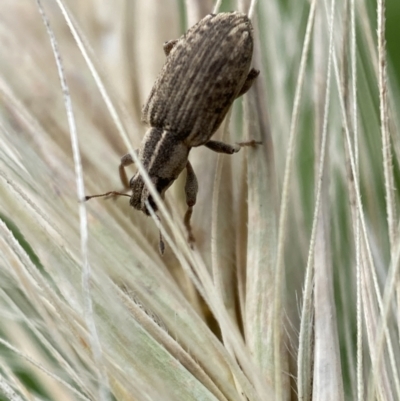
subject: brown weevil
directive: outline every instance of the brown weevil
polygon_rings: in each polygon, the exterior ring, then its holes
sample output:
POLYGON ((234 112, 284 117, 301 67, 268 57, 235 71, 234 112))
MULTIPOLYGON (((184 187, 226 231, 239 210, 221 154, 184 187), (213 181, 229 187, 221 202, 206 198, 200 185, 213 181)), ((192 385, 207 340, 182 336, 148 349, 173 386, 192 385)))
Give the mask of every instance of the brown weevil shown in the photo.
MULTIPOLYGON (((216 152, 231 154, 238 152, 241 146, 256 145, 255 141, 239 143, 234 146, 222 142, 210 140, 222 122, 234 100, 248 91, 260 72, 250 68, 253 52, 253 31, 251 22, 247 15, 237 12, 209 14, 192 27, 179 39, 166 42, 164 48, 167 59, 142 110, 142 120, 150 126, 143 139, 140 147, 136 152, 162 199, 166 191, 186 167, 187 174, 185 189, 187 209, 184 219, 190 242, 194 241, 190 225, 190 221, 198 190, 198 182, 188 158, 191 148, 203 145, 216 152)), ((156 213, 157 207, 144 183, 143 179, 138 171, 129 181, 126 174, 125 167, 133 163, 132 155, 128 154, 122 157, 119 169, 120 177, 125 189, 131 189, 130 203, 133 207, 149 215, 148 204, 156 213)), ((160 236, 160 249, 163 253, 164 245, 160 236)), ((110 192, 99 196, 121 194, 116 192, 110 192)), ((87 200, 95 196, 87 196, 87 200)))

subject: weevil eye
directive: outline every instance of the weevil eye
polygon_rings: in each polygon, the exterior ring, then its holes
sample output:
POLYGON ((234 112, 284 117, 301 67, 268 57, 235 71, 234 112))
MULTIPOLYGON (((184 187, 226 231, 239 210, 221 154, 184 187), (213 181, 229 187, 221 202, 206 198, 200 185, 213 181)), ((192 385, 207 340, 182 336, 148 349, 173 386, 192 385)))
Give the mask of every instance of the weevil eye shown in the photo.
POLYGON ((166 178, 158 178, 156 184, 157 191, 159 192, 161 197, 164 198, 165 191, 169 188, 172 183, 173 183, 174 179, 166 178))
MULTIPOLYGON (((164 199, 165 191, 167 190, 174 180, 173 179, 157 178, 153 177, 152 179, 155 186, 162 199, 164 199)), ((147 200, 152 208, 154 212, 158 211, 158 208, 153 198, 150 194, 150 193, 146 187, 143 187, 142 192, 142 197, 141 195, 142 204, 141 202, 142 207, 141 210, 145 212, 148 216, 149 215, 149 211, 147 209, 145 205, 145 201, 147 200)))
MULTIPOLYGON (((154 212, 157 212, 158 210, 157 206, 153 199, 151 195, 148 195, 147 200, 154 212)), ((147 208, 145 204, 144 205, 144 209, 143 209, 147 215, 150 215, 150 213, 147 208)))

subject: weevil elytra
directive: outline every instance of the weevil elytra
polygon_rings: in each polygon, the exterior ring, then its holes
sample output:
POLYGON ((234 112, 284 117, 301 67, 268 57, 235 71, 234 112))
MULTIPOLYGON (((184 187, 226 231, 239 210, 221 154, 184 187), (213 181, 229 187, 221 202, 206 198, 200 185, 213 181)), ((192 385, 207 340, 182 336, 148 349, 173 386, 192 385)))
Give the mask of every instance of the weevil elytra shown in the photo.
MULTIPOLYGON (((167 59, 142 110, 142 120, 150 126, 143 139, 140 147, 136 152, 161 197, 164 198, 165 192, 185 168, 187 172, 185 189, 187 209, 184 219, 190 242, 194 241, 190 221, 198 190, 198 182, 188 158, 191 148, 203 145, 216 152, 231 154, 238 152, 241 146, 254 145, 255 141, 239 143, 235 146, 221 142, 210 140, 222 122, 234 100, 248 91, 260 72, 250 68, 253 52, 253 31, 251 22, 246 15, 238 12, 209 14, 192 27, 179 39, 166 42, 164 48, 167 59)), ((133 163, 132 155, 128 154, 122 157, 119 169, 120 177, 125 189, 131 189, 130 203, 134 208, 150 215, 146 203, 156 212, 157 207, 138 171, 129 181, 124 168, 133 163)), ((160 237, 160 250, 163 251, 164 245, 160 237)), ((116 191, 103 195, 120 195, 116 191)))

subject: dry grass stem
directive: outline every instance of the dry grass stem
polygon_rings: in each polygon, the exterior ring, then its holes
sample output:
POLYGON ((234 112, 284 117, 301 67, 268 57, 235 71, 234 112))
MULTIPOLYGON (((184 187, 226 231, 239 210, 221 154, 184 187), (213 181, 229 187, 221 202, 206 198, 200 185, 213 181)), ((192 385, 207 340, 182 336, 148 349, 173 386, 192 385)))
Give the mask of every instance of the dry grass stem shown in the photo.
POLYGON ((399 114, 396 106, 399 81, 391 55, 392 0, 378 0, 376 14, 366 1, 342 0, 283 3, 251 0, 164 0, 100 2, 93 0, 21 1, 3 0, 0 18, 0 41, 3 51, 0 66, 0 391, 0 401, 64 400, 191 401, 400 400, 399 285, 400 247, 398 214, 400 175, 399 114), (232 156, 212 152, 204 146, 191 149, 190 161, 200 186, 191 221, 195 243, 189 244, 183 218, 187 209, 184 172, 161 198, 135 152, 148 128, 140 120, 142 107, 165 60, 163 42, 177 38, 206 14, 235 10, 248 13, 254 26, 254 52, 251 66, 261 71, 252 88, 235 102, 213 139, 232 144, 254 140, 262 144, 244 147, 232 156), (129 151, 135 163, 127 168, 128 181, 138 170, 159 210, 148 217, 132 208, 127 198, 80 200, 89 195, 122 190, 118 172, 121 157, 129 151), (159 255, 159 231, 165 241, 165 255, 159 255))

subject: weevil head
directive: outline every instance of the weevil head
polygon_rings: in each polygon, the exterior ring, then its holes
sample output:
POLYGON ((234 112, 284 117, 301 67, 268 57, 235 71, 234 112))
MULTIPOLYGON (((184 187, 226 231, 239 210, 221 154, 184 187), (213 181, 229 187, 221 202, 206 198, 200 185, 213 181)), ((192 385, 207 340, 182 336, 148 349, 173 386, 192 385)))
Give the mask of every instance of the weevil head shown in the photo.
MULTIPOLYGON (((163 200, 166 191, 176 179, 185 167, 187 163, 190 148, 173 132, 156 128, 150 128, 144 137, 138 155, 151 180, 157 191, 163 200)), ((130 182, 130 187, 132 191, 130 202, 131 206, 149 215, 146 205, 146 200, 155 212, 158 209, 141 175, 138 171, 132 178, 130 182)))
MULTIPOLYGON (((130 205, 136 209, 141 211, 148 215, 150 214, 146 205, 147 201, 155 213, 159 209, 145 184, 143 179, 138 172, 134 176, 131 180, 130 184, 132 191, 130 201, 130 205)), ((157 191, 162 199, 164 199, 165 191, 167 190, 174 180, 155 177, 150 176, 151 180, 157 191)))

